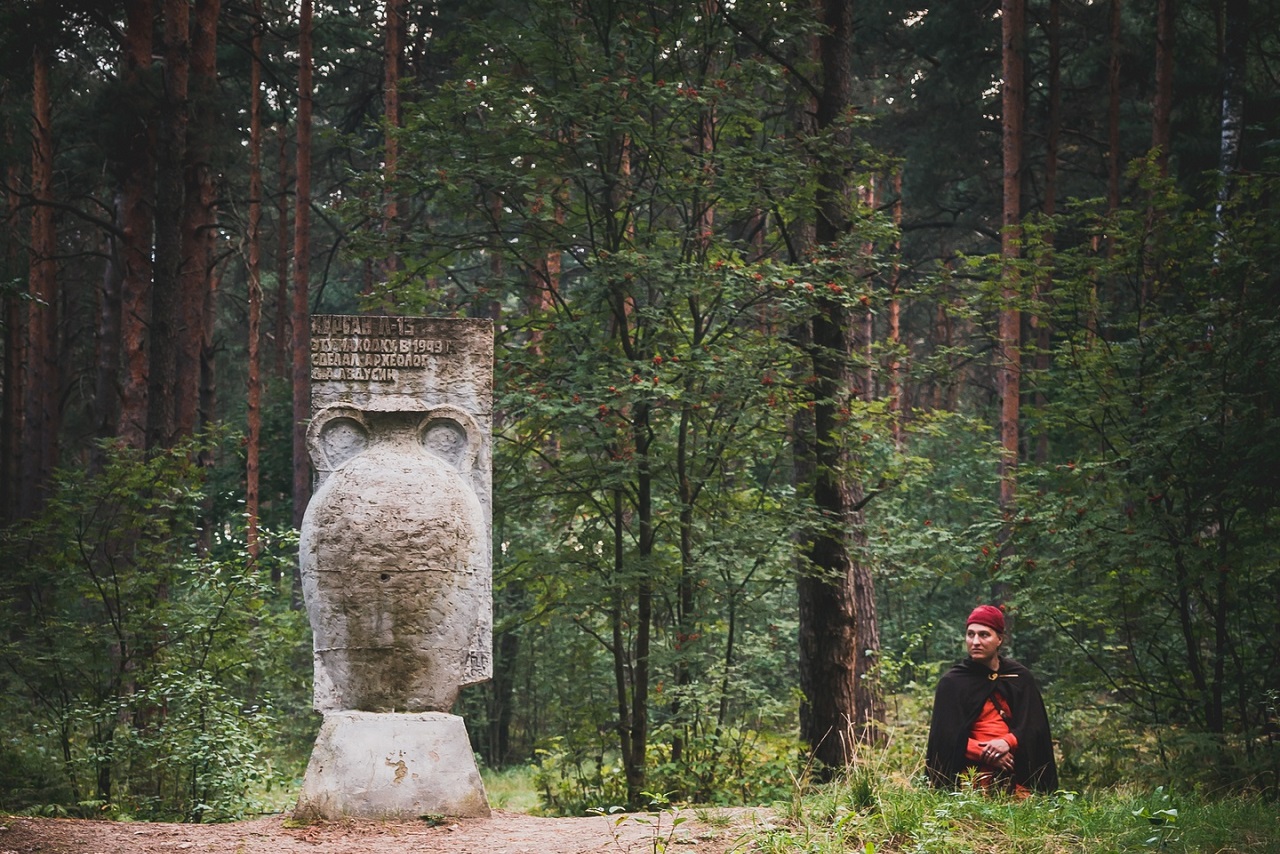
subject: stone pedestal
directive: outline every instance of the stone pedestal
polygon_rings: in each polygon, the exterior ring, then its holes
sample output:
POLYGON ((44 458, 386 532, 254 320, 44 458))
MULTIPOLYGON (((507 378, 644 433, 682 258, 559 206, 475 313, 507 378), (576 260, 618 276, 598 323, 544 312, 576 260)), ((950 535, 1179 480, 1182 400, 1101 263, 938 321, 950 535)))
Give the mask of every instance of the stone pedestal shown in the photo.
POLYGON ((486 794, 473 756, 463 720, 456 715, 432 712, 407 714, 343 711, 326 714, 309 763, 294 817, 300 821, 333 820, 348 817, 382 820, 406 820, 428 815, 483 817, 491 815, 486 794))

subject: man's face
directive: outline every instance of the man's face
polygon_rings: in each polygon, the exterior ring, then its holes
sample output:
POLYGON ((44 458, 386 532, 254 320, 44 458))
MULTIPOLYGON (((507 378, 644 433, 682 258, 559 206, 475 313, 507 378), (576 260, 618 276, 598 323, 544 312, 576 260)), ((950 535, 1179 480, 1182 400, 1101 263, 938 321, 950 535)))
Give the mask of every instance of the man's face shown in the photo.
POLYGON ((970 657, 974 660, 989 664, 995 661, 1002 641, 1000 635, 989 627, 978 623, 973 623, 968 625, 966 632, 966 644, 970 657))

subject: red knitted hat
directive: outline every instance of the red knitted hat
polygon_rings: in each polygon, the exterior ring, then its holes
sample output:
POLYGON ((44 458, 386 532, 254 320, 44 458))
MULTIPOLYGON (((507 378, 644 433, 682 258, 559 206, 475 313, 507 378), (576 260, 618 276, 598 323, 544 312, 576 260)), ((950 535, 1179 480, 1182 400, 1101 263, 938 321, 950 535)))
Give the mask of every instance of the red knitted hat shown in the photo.
POLYGON ((980 605, 973 610, 969 616, 966 625, 977 623, 988 627, 1002 636, 1005 632, 1005 617, 1000 608, 990 605, 980 605))

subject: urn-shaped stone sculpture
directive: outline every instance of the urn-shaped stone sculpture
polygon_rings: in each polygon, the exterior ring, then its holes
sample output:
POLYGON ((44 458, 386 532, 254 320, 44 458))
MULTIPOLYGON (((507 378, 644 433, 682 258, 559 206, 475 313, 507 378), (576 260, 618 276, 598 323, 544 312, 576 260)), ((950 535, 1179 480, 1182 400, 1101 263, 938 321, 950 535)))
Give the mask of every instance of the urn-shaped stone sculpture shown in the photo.
POLYGON ((294 813, 301 820, 351 817, 401 819, 430 814, 480 816, 490 811, 462 718, 449 713, 462 687, 491 678, 492 624, 489 439, 491 412, 492 326, 485 320, 322 315, 312 318, 312 414, 307 443, 316 472, 316 487, 301 526, 300 556, 303 590, 314 636, 314 707, 324 715, 294 813))
POLYGON ((468 477, 480 444, 479 429, 469 414, 448 405, 424 410, 377 411, 336 404, 315 414, 307 438, 317 471, 327 472, 309 504, 302 530, 301 567, 304 592, 314 631, 315 707, 320 711, 450 712, 461 687, 488 678, 483 651, 490 627, 487 529, 482 508, 468 477))

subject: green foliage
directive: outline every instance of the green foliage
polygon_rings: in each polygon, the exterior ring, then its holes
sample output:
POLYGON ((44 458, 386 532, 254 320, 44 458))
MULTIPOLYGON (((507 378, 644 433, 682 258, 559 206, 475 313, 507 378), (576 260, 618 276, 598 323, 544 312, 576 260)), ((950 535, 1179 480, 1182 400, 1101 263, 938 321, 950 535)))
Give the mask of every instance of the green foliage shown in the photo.
POLYGON ((1219 212, 1196 209, 1162 183, 1141 178, 1149 194, 1094 226, 1113 242, 1110 254, 1095 253, 1090 246, 1034 251, 1027 270, 1053 259, 1055 319, 1061 339, 1050 373, 1038 383, 1050 397, 1041 417, 1061 447, 1059 459, 1024 474, 1024 514, 1016 520, 1015 545, 1002 556, 1001 577, 1021 591, 1018 605, 1027 624, 1059 632, 1071 643, 1042 664, 1041 670, 1068 678, 1076 700, 1092 710, 1122 703, 1124 714, 1153 729, 1154 743, 1139 735, 1129 749, 1158 755, 1171 781, 1275 787, 1276 747, 1268 739, 1267 693, 1280 679, 1275 650, 1280 552, 1273 537, 1280 489, 1273 462, 1280 450, 1277 425, 1280 289, 1276 287, 1277 249, 1268 220, 1274 212, 1273 179, 1244 182, 1232 203, 1219 212))
POLYGON ((537 751, 536 770, 533 778, 541 804, 541 812, 552 815, 586 815, 593 809, 601 809, 602 804, 614 805, 626 803, 628 799, 626 782, 621 765, 614 759, 607 760, 602 752, 590 756, 583 749, 563 750, 558 740, 553 740, 548 748, 541 748, 537 751))
MULTIPOLYGON (((653 762, 648 777, 652 784, 664 788, 669 802, 718 806, 767 803, 786 797, 794 784, 801 748, 793 738, 734 730, 683 738, 683 751, 678 762, 668 757, 653 762)), ((627 803, 626 781, 616 757, 565 749, 563 741, 555 741, 547 748, 539 749, 533 781, 541 801, 540 812, 550 815, 579 815, 627 803)), ((655 733, 657 741, 669 744, 674 734, 669 730, 655 733)))
POLYGON ((793 784, 798 756, 802 755, 801 745, 793 739, 754 731, 728 728, 719 731, 695 732, 689 735, 676 732, 668 723, 655 734, 656 740, 667 745, 680 740, 682 750, 678 760, 671 757, 669 750, 661 750, 666 755, 656 760, 648 776, 652 784, 668 792, 672 799, 682 802, 717 806, 768 803, 785 797, 793 784))
POLYGON ((42 756, 61 769, 56 789, 9 784, 0 793, 4 809, 61 808, 72 812, 194 821, 232 819, 263 808, 256 799, 280 781, 266 744, 281 741, 273 688, 281 687, 290 706, 298 698, 285 671, 294 667, 293 653, 305 640, 305 622, 269 584, 268 562, 288 558, 293 539, 267 537, 265 554, 256 562, 221 530, 200 547, 203 469, 194 462, 205 445, 194 442, 146 458, 129 450, 105 448, 98 470, 63 472, 41 516, 5 531, 0 548, 13 571, 5 577, 0 602, 8 628, 0 652, 6 665, 3 711, 13 723, 9 745, 20 756, 42 756))
POLYGON ((869 505, 867 558, 875 568, 883 651, 878 673, 888 693, 906 689, 918 679, 932 687, 937 662, 951 660, 962 653, 963 626, 958 623, 973 605, 989 597, 1001 523, 992 479, 998 450, 980 421, 957 413, 918 413, 905 433, 905 451, 894 453, 897 483, 869 505))

